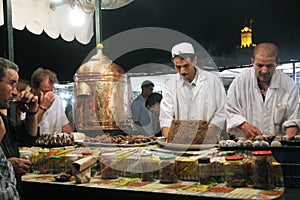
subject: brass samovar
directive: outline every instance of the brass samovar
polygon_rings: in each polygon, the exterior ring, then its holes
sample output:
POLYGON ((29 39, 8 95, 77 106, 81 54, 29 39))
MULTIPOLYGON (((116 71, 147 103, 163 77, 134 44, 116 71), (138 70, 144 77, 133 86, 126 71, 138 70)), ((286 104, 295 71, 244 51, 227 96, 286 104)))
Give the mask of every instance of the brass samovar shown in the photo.
POLYGON ((74 76, 74 117, 76 129, 81 132, 96 131, 117 131, 123 129, 130 118, 129 113, 130 113, 128 103, 128 90, 127 77, 124 71, 121 67, 114 63, 102 52, 103 46, 102 44, 97 44, 97 51, 96 55, 92 56, 89 61, 81 65, 77 70, 74 76))

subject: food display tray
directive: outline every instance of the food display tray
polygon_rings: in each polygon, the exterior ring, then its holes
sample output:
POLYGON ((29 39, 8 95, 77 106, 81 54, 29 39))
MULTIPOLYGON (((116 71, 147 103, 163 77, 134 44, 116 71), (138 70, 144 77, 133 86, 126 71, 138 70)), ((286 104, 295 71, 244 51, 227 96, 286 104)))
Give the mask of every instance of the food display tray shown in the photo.
POLYGON ((141 147, 146 146, 153 143, 151 140, 150 142, 142 143, 127 144, 123 144, 109 143, 92 142, 83 142, 82 144, 87 147, 141 147))
POLYGON ((216 144, 183 144, 171 143, 167 143, 166 141, 159 139, 157 139, 156 142, 161 146, 164 148, 174 150, 181 150, 179 151, 186 150, 196 150, 196 151, 218 147, 218 145, 216 144))

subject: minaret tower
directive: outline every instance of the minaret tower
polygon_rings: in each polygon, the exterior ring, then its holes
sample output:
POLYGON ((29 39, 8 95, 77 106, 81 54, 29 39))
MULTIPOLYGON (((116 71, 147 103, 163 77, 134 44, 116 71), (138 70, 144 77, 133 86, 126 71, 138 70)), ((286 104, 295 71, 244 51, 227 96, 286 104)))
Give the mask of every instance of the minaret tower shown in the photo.
POLYGON ((251 63, 250 57, 251 59, 253 49, 256 45, 257 44, 253 44, 252 35, 252 23, 255 21, 251 18, 250 17, 249 26, 248 26, 246 21, 246 25, 242 28, 240 32, 241 40, 240 44, 238 46, 237 44, 236 55, 235 61, 237 66, 243 66, 250 65, 251 63))
POLYGON ((252 43, 252 23, 255 21, 251 18, 250 17, 249 28, 247 25, 241 29, 241 43, 240 48, 246 48, 253 47, 256 45, 252 43))

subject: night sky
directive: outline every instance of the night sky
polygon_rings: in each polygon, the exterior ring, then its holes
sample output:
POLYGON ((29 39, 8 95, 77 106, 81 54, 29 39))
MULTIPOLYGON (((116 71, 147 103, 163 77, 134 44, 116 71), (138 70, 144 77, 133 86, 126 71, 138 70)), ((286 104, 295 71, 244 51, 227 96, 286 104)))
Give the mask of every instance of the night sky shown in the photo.
MULTIPOLYGON (((253 43, 268 41, 276 43, 279 47, 281 54, 280 58, 284 61, 295 58, 300 59, 300 41, 297 36, 300 36, 300 13, 295 5, 297 1, 289 0, 209 0, 135 0, 134 2, 122 8, 114 10, 102 10, 102 40, 106 40, 112 36, 127 30, 143 27, 159 27, 171 29, 185 34, 192 38, 202 45, 211 56, 226 58, 233 58, 236 46, 240 44, 240 31, 252 17, 254 21, 252 25, 253 31, 253 43)), ((29 79, 32 72, 38 67, 42 67, 49 68, 56 71, 60 82, 73 81, 73 76, 77 69, 83 62, 88 53, 96 46, 95 37, 86 45, 80 43, 75 40, 71 42, 67 42, 60 38, 56 39, 52 39, 44 33, 41 35, 35 35, 26 30, 20 31, 14 29, 15 62, 20 66, 20 78, 29 79)), ((170 61, 170 56, 169 52, 150 49, 146 49, 127 53, 114 61, 127 71, 133 66, 139 65, 155 61, 164 63, 170 61)), ((1 44, 0 42, 1 56, 5 56, 4 49, 5 43, 3 35, 3 25, 0 29, 1 44)))

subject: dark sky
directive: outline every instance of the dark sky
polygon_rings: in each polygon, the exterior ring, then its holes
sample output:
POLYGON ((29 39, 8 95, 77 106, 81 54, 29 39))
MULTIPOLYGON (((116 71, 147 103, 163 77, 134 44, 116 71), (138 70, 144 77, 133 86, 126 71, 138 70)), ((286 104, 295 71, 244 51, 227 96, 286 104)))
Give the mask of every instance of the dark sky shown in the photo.
MULTIPOLYGON (((171 29, 185 34, 194 39, 200 44, 213 56, 228 58, 232 58, 237 45, 240 43, 240 30, 245 24, 250 17, 254 19, 253 28, 253 42, 257 43, 265 41, 270 41, 276 43, 279 47, 281 54, 281 59, 284 61, 294 58, 300 59, 300 41, 298 38, 300 35, 300 12, 297 11, 296 0, 205 0, 135 0, 134 2, 122 8, 114 10, 102 10, 102 39, 104 40, 114 35, 130 29, 145 27, 159 27, 171 29)), ((81 44, 75 40, 71 42, 67 42, 60 38, 56 39, 52 39, 44 33, 41 35, 35 35, 25 29, 24 31, 14 30, 15 61, 20 67, 20 78, 29 79, 32 72, 38 67, 42 67, 49 68, 57 72, 59 81, 73 81, 73 76, 77 69, 83 62, 88 53, 96 46, 95 37, 93 37, 90 43, 86 45, 81 44)), ((151 49, 146 49, 128 53, 114 61, 127 71, 133 66, 154 61, 168 62, 170 58, 169 52, 164 52, 151 49)), ((1 55, 4 56, 5 43, 3 35, 3 25, 0 29, 0 35, 2 39, 0 45, 1 55)))

